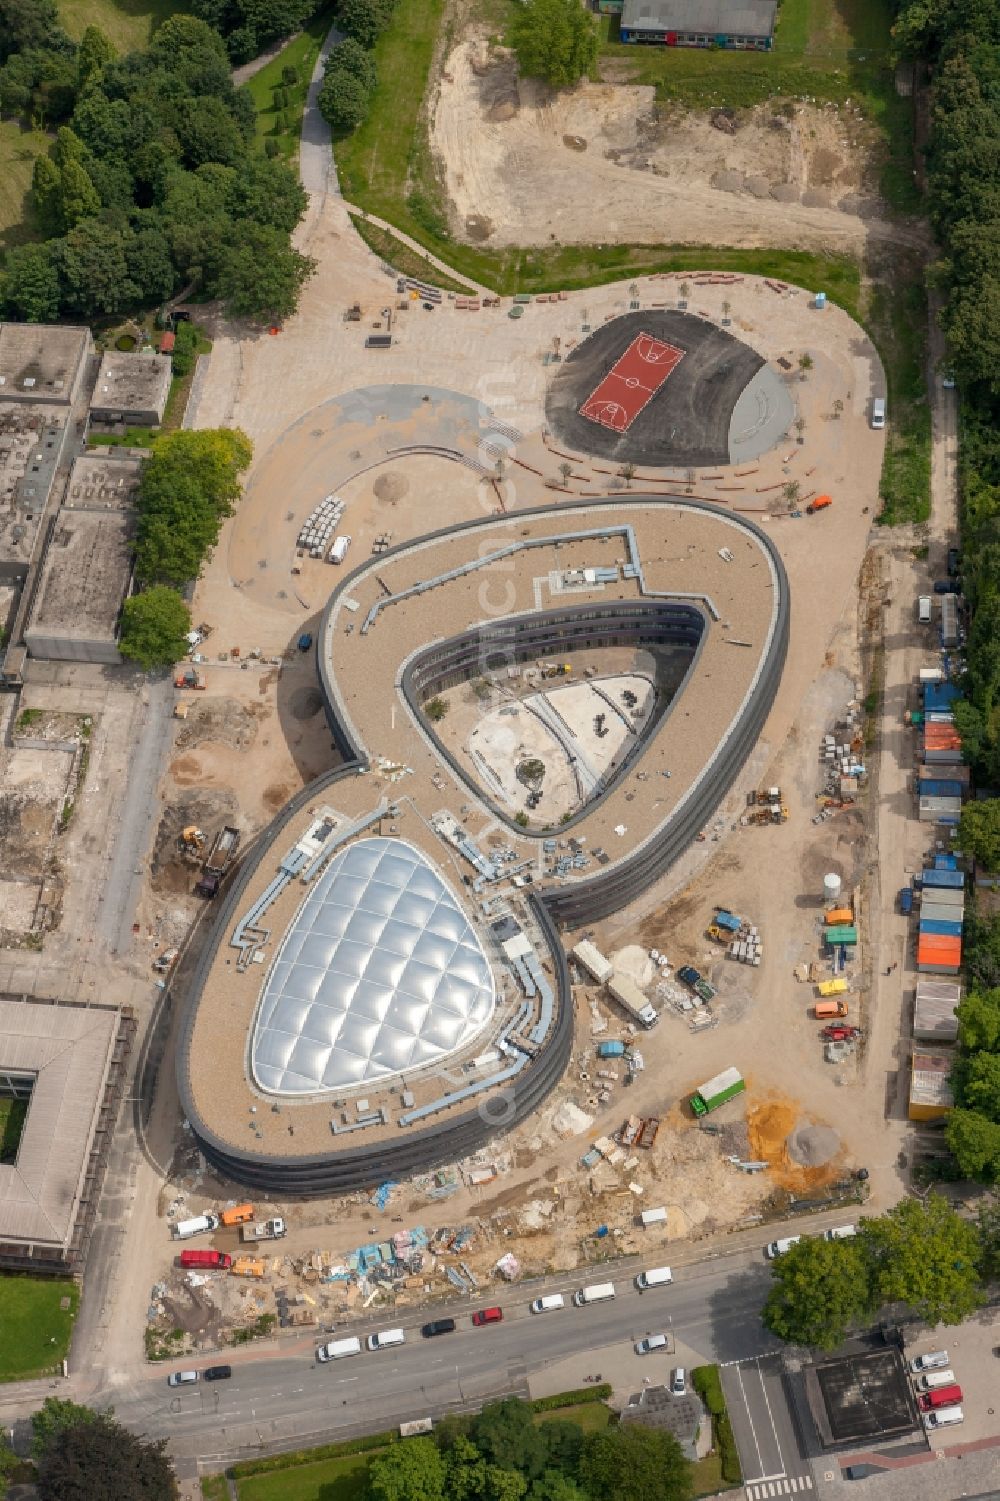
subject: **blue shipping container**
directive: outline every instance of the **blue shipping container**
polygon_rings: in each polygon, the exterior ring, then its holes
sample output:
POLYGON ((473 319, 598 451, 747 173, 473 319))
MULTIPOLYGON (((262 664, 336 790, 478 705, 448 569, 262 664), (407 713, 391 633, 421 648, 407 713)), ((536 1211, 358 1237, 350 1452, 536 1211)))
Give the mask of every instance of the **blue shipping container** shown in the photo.
POLYGON ((923 886, 949 887, 953 889, 963 889, 965 881, 964 874, 959 870, 924 869, 922 876, 923 886))
MULTIPOLYGON (((934 864, 933 868, 936 870, 957 870, 958 867, 957 858, 954 854, 937 854, 934 859, 934 864)), ((954 785, 962 786, 960 782, 954 785)))
POLYGON ((925 712, 947 711, 954 701, 961 699, 961 695, 956 685, 949 682, 944 683, 929 683, 924 686, 924 706, 925 712))
POLYGON ((962 921, 920 920, 920 933, 929 935, 962 937, 962 921))
MULTIPOLYGON (((919 782, 919 794, 920 798, 931 797, 961 797, 963 789, 961 781, 945 779, 930 779, 919 782)), ((954 868, 954 865, 947 867, 938 866, 935 860, 935 868, 954 868)))

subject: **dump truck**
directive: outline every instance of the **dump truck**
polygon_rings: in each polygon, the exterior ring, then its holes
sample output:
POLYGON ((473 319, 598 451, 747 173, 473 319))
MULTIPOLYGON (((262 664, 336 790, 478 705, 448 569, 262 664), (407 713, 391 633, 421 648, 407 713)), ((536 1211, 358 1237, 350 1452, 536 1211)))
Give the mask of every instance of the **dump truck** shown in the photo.
POLYGON ((244 1223, 240 1230, 241 1240, 245 1243, 257 1242, 282 1238, 287 1232, 287 1226, 282 1218, 273 1218, 268 1220, 252 1223, 244 1223))
POLYGON ((265 1264, 263 1260, 246 1255, 236 1257, 230 1270, 232 1275, 260 1279, 265 1276, 265 1264))
POLYGON ((241 836, 239 830, 232 826, 225 826, 216 837, 211 850, 203 866, 201 875, 195 887, 197 893, 207 898, 212 898, 217 894, 224 876, 232 862, 239 846, 241 836))
POLYGON ((731 1067, 715 1076, 697 1089, 689 1098, 689 1103, 695 1117, 702 1117, 746 1090, 745 1081, 735 1068, 731 1067))
POLYGON ((702 1001, 709 1002, 716 996, 717 992, 713 986, 709 984, 693 966, 682 966, 677 971, 677 978, 696 994, 702 1001))

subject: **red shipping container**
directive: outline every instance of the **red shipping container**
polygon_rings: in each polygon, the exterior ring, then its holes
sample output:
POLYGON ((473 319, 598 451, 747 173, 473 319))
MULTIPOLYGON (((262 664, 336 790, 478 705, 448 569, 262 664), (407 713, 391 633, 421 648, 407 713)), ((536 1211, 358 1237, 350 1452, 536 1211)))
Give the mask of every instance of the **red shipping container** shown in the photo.
POLYGON ((180 1252, 179 1260, 181 1268, 230 1269, 232 1265, 232 1256, 226 1253, 211 1249, 191 1249, 180 1252))

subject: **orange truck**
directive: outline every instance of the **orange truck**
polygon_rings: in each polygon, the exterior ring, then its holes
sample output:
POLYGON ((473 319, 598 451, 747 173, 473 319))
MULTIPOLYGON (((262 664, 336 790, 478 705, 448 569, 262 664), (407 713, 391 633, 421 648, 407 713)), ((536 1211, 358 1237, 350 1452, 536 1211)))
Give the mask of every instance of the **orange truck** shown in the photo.
POLYGON ((219 1216, 222 1225, 228 1227, 234 1227, 253 1221, 255 1217, 254 1205, 248 1204, 241 1204, 221 1211, 219 1216))
POLYGON ((823 1020, 846 1017, 848 1013, 848 1003, 840 998, 835 1000, 820 1000, 815 1003, 814 1012, 816 1018, 823 1020))
POLYGON ((806 513, 811 515, 832 506, 832 497, 824 494, 816 497, 813 501, 808 504, 806 508, 806 513))

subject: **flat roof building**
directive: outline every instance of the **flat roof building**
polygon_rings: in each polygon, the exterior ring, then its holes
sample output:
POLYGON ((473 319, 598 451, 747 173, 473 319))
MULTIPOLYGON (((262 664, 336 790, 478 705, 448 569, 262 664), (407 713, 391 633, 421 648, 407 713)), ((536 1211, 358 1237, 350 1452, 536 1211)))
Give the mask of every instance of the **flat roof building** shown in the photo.
POLYGON ((926 1050, 915 1050, 912 1055, 908 1115, 911 1120, 935 1120, 944 1118, 954 1107, 954 1099, 950 1078, 955 1061, 954 1054, 933 1052, 926 1050))
POLYGON ((0 400, 69 406, 79 393, 88 357, 94 351, 90 328, 74 326, 0 323, 0 400))
POLYGON ((132 515, 121 511, 87 511, 62 508, 55 518, 25 639, 28 652, 33 658, 119 665, 122 660, 116 641, 120 608, 128 587, 132 566, 132 515))
POLYGON ((91 420, 103 424, 145 426, 158 426, 162 421, 170 389, 172 370, 171 360, 159 354, 109 351, 103 355, 90 406, 91 420))
POLYGON ((0 1094, 29 1103, 13 1163, 0 1166, 0 1268, 64 1274, 80 1270, 89 1242, 113 1124, 126 1079, 125 1064, 136 1025, 130 1012, 110 1007, 25 999, 0 998, 0 1094))
POLYGON ((129 509, 135 505, 143 464, 148 456, 148 450, 119 447, 103 447, 85 452, 74 460, 62 504, 64 509, 101 511, 129 509))
POLYGON ((806 1397, 822 1445, 827 1448, 840 1444, 855 1443, 904 1434, 918 1428, 919 1422, 903 1359, 898 1350, 889 1349, 866 1351, 819 1362, 804 1371, 806 1397))
POLYGON ((777 0, 624 0, 620 29, 621 42, 690 47, 714 47, 737 50, 771 50, 777 11, 777 0))

